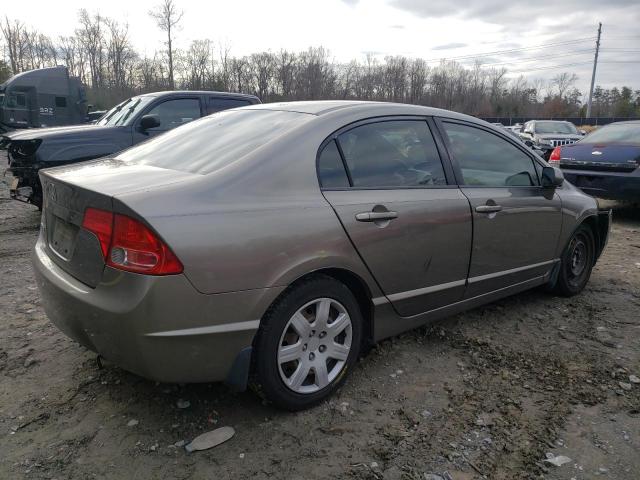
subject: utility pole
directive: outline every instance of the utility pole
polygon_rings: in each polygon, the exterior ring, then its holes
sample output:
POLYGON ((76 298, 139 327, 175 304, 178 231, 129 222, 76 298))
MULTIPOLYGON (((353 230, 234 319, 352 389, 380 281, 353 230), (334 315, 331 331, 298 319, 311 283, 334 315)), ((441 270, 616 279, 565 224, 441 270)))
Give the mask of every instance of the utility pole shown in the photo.
POLYGON ((599 23, 596 45, 594 61, 592 74, 591 81, 590 90, 588 100, 586 115, 587 118, 591 116, 592 103, 592 99, 594 88, 596 71, 599 51, 601 34, 602 23, 599 23))

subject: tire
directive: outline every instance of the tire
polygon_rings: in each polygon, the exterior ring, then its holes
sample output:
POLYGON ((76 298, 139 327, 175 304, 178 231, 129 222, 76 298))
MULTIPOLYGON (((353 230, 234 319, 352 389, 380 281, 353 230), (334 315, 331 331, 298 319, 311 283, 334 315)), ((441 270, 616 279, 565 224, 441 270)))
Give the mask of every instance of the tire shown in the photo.
POLYGON ((279 408, 296 411, 310 407, 329 397, 344 381, 360 355, 363 335, 363 319, 358 303, 352 293, 345 285, 329 276, 314 275, 293 286, 271 306, 263 318, 254 343, 253 368, 253 382, 263 396, 279 408))
POLYGON ((595 262, 595 239, 592 231, 588 226, 583 224, 578 227, 570 239, 564 251, 561 259, 560 270, 556 284, 553 289, 553 293, 568 297, 573 296, 581 292, 586 285, 590 277, 593 266, 595 262))

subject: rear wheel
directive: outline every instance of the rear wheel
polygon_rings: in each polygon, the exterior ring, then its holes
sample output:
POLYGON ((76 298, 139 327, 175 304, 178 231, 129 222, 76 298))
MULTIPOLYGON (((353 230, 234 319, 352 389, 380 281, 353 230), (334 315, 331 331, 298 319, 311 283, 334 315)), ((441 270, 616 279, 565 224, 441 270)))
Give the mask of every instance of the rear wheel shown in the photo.
POLYGON ((350 290, 343 284, 328 276, 319 275, 310 278, 293 287, 269 310, 263 319, 255 342, 254 369, 255 379, 261 392, 278 407, 290 410, 300 410, 311 406, 323 400, 339 387, 357 359, 361 349, 362 337, 362 318, 358 304, 350 290))
POLYGON ((573 234, 563 254, 561 261, 560 270, 557 282, 554 288, 554 292, 566 296, 572 296, 581 292, 589 280, 594 263, 595 257, 595 242, 593 234, 590 228, 585 225, 581 225, 573 234))

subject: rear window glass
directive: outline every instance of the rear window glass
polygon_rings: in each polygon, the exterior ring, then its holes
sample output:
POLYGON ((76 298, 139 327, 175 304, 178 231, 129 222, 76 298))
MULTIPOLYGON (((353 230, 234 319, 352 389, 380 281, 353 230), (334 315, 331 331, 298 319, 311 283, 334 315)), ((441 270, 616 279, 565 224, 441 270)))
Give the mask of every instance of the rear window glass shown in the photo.
POLYGON ((555 121, 537 121, 535 124, 535 132, 539 134, 578 134, 577 130, 573 124, 567 122, 555 121))
POLYGON ((211 113, 233 108, 247 106, 251 104, 248 100, 228 98, 212 97, 209 100, 208 110, 210 114, 211 113))
POLYGON ((236 161, 258 148, 296 127, 311 120, 314 116, 295 112, 263 110, 236 110, 220 112, 184 125, 123 152, 115 157, 126 162, 201 174, 208 174, 236 161))
POLYGON ((614 124, 606 126, 594 131, 584 138, 583 143, 614 142, 633 144, 640 144, 640 123, 635 124, 614 124))

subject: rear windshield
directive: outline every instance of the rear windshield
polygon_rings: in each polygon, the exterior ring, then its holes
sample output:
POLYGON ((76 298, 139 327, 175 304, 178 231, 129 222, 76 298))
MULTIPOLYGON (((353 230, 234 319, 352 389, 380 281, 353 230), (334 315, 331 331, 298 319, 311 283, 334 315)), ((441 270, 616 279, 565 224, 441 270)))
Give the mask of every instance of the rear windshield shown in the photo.
POLYGON ((573 124, 567 122, 549 121, 539 121, 535 123, 535 132, 539 134, 578 134, 577 130, 573 124))
POLYGON ((632 144, 640 145, 640 123, 636 124, 614 124, 606 126, 594 131, 583 139, 583 143, 609 143, 613 142, 617 143, 632 144))
POLYGON ((255 149, 275 139, 290 130, 310 120, 314 116, 297 112, 262 110, 236 110, 220 112, 203 118, 174 129, 162 135, 119 154, 116 158, 131 163, 147 165, 199 174, 208 174, 240 159, 255 149))

